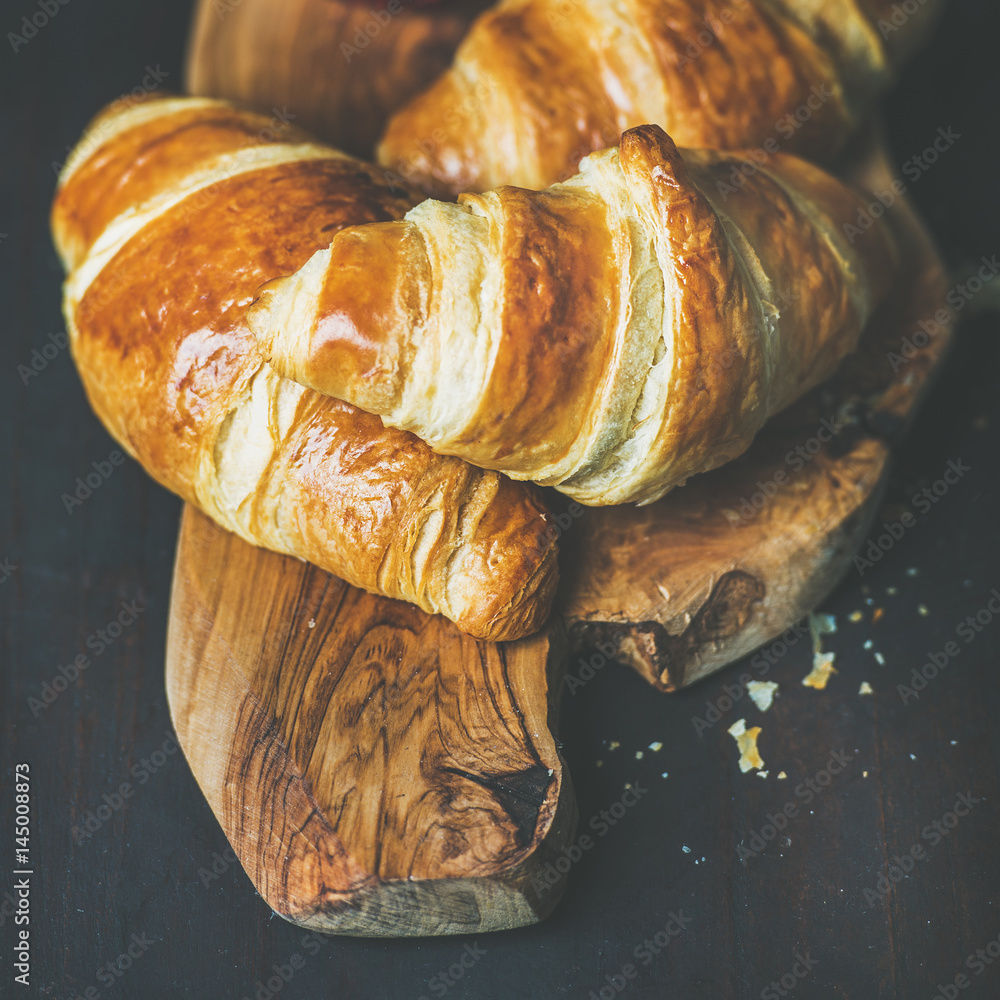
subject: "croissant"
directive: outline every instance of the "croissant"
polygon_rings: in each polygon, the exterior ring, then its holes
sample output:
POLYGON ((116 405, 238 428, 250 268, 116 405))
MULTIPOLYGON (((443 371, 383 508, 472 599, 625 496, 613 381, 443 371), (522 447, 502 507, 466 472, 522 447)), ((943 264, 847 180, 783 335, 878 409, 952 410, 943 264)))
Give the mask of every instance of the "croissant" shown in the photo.
POLYGON ((439 452, 561 490, 583 504, 652 502, 693 474, 716 467, 743 452, 766 419, 828 376, 848 351, 891 281, 896 253, 886 229, 876 222, 852 243, 841 226, 857 221, 862 200, 822 171, 792 156, 777 156, 737 188, 728 184, 734 154, 678 149, 657 125, 628 130, 619 146, 587 157, 578 176, 538 193, 508 186, 483 195, 463 195, 457 204, 425 201, 399 221, 345 228, 293 276, 268 282, 248 312, 250 327, 277 372, 375 413, 388 425, 412 431, 439 452))
POLYGON ((345 225, 398 218, 414 200, 385 186, 375 168, 311 142, 291 128, 274 137, 273 122, 217 101, 198 99, 153 99, 117 107, 96 119, 65 164, 51 216, 55 243, 68 272, 63 303, 72 350, 91 403, 110 433, 156 480, 253 544, 308 560, 362 588, 415 603, 427 611, 444 614, 473 635, 494 639, 518 637, 539 628, 549 611, 556 581, 555 535, 544 508, 526 486, 435 453, 411 435, 383 427, 378 418, 282 378, 260 358, 245 320, 245 309, 263 280, 293 272, 345 225))
POLYGON ((891 79, 893 67, 923 39, 942 0, 914 0, 905 13, 884 0, 503 0, 478 18, 456 52, 452 66, 430 88, 401 108, 390 120, 376 153, 380 163, 436 195, 485 190, 507 183, 537 189, 575 174, 581 156, 618 143, 621 132, 644 123, 659 123, 681 147, 731 149, 757 146, 768 156, 780 150, 823 161, 832 157, 891 79))

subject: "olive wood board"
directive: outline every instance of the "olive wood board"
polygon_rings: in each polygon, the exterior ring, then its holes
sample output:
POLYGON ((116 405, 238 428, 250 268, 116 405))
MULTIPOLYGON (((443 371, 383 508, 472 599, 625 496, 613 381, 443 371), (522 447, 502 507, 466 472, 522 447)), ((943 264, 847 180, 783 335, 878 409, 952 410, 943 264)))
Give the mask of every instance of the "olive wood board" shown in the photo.
POLYGON ((410 0, 384 0, 376 4, 353 0, 204 0, 197 5, 192 21, 184 79, 186 93, 226 98, 244 103, 275 116, 276 131, 286 118, 342 150, 368 159, 389 118, 406 100, 432 83, 449 65, 456 49, 478 15, 490 5, 490 0, 437 0, 414 3, 410 0))
POLYGON ((203 792, 255 887, 275 913, 317 930, 362 936, 432 935, 496 930, 533 923, 550 912, 563 886, 539 893, 531 880, 573 836, 576 804, 552 734, 564 652, 559 624, 520 642, 492 643, 471 639, 448 621, 403 602, 367 594, 309 564, 251 546, 221 529, 194 508, 185 505, 177 551, 167 643, 166 680, 170 710, 181 747, 203 792))
MULTIPOLYGON (((364 593, 311 565, 253 547, 219 528, 190 506, 184 509, 175 568, 167 648, 167 687, 173 723, 193 773, 254 885, 274 911, 296 923, 325 932, 364 936, 396 936, 483 932, 527 925, 545 917, 561 895, 563 882, 542 893, 535 878, 573 837, 577 818, 572 786, 553 736, 570 640, 581 650, 596 643, 665 691, 688 684, 743 655, 793 624, 835 585, 870 526, 887 474, 890 444, 902 434, 952 335, 946 327, 894 372, 886 356, 942 305, 947 283, 935 251, 917 217, 900 201, 889 213, 903 249, 902 281, 867 332, 863 344, 833 379, 772 421, 744 457, 647 507, 591 509, 564 516, 561 608, 546 631, 522 641, 496 644, 473 640, 448 622, 407 604, 364 593), (799 468, 784 457, 801 445, 808 457, 799 468), (813 455, 809 440, 837 428, 813 455), (754 493, 771 493, 755 507, 754 493)), ((864 169, 855 165, 853 178, 872 191, 886 186, 885 158, 870 139, 864 169)))

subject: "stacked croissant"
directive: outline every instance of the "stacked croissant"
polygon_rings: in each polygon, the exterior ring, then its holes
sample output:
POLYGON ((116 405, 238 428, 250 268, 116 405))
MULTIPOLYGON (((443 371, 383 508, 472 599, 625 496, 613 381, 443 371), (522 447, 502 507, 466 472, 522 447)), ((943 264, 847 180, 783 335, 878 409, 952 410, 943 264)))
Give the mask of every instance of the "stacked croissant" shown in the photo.
POLYGON ((844 234, 867 200, 795 153, 827 161, 835 155, 902 59, 925 33, 936 4, 928 1, 903 28, 883 29, 890 5, 882 0, 504 0, 475 19, 444 75, 390 118, 372 165, 317 143, 294 127, 216 99, 157 96, 114 104, 93 122, 64 166, 52 214, 54 239, 67 272, 64 307, 74 355, 91 403, 110 432, 158 481, 249 542, 311 561, 355 585, 445 615, 473 636, 495 640, 518 638, 541 628, 550 611, 557 580, 556 532, 537 483, 589 505, 645 503, 742 453, 768 418, 826 379, 853 347, 893 279, 897 248, 881 223, 856 241, 844 234))

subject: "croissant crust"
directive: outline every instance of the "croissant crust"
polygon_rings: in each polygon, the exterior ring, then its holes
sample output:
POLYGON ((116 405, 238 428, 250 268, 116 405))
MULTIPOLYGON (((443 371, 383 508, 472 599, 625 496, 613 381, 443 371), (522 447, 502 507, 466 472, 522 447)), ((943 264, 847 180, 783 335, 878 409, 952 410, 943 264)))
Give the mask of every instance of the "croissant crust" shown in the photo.
POLYGON ((413 203, 412 194, 387 188, 379 170, 314 143, 292 128, 271 142, 273 122, 217 101, 161 98, 117 107, 96 119, 65 166, 51 218, 55 241, 68 272, 64 308, 74 357, 92 405, 109 431, 157 480, 251 543, 306 559, 367 590, 414 602, 429 612, 445 614, 476 637, 510 639, 538 629, 548 613, 556 582, 555 534, 543 505, 528 487, 433 452, 409 433, 384 427, 378 418, 283 378, 258 354, 244 314, 260 283, 298 268, 344 226, 398 219, 413 203))

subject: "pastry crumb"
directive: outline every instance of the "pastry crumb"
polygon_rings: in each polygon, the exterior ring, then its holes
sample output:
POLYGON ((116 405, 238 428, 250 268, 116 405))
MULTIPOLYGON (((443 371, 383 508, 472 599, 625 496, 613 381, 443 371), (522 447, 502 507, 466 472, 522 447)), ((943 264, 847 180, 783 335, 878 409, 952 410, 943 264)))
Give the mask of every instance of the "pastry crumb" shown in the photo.
POLYGON ((881 607, 877 607, 873 610, 872 619, 872 624, 878 623, 884 615, 884 611, 881 607))
POLYGON ((656 741, 648 745, 648 749, 654 752, 659 752, 662 748, 663 745, 662 742, 656 741))
POLYGON ((874 654, 874 658, 879 665, 885 665, 885 659, 882 653, 876 651, 874 654))
POLYGON ((814 652, 820 652, 822 648, 821 636, 835 633, 837 629, 835 616, 829 614, 817 613, 810 613, 808 617, 814 652))
POLYGON ((769 770, 757 770, 757 776, 766 779, 769 774, 769 770))
POLYGON ((756 706, 761 712, 765 712, 771 707, 775 693, 778 691, 779 687, 778 683, 771 681, 762 681, 752 680, 747 683, 747 690, 752 700, 756 706))
POLYGON ((614 740, 610 742, 608 748, 611 752, 621 746, 620 745, 619 741, 614 740))
POLYGON ((863 619, 863 613, 859 610, 855 610, 848 615, 848 621, 852 623, 860 623, 863 619))
POLYGON ((924 604, 919 604, 917 610, 919 615, 926 617, 930 614, 929 610, 924 604))
POLYGON ((642 750, 637 750, 635 753, 635 759, 638 760, 642 760, 644 755, 642 750))
POLYGON ((777 778, 779 780, 787 780, 787 773, 783 770, 778 773, 777 778))
POLYGON ((316 627, 316 622, 314 618, 310 619, 308 623, 308 627, 311 629, 316 627))
POLYGON ((728 732, 736 742, 740 753, 739 764, 740 770, 744 773, 752 769, 760 769, 765 766, 757 747, 757 738, 761 731, 761 727, 746 728, 746 720, 742 718, 735 722, 729 727, 728 732))
POLYGON ((868 695, 873 695, 873 689, 867 681, 863 681, 860 686, 858 692, 859 696, 868 695))
POLYGON ((825 690, 831 674, 838 673, 833 665, 835 658, 835 653, 831 652, 826 653, 816 652, 813 658, 813 667, 811 671, 801 682, 803 686, 811 687, 817 690, 825 690))

